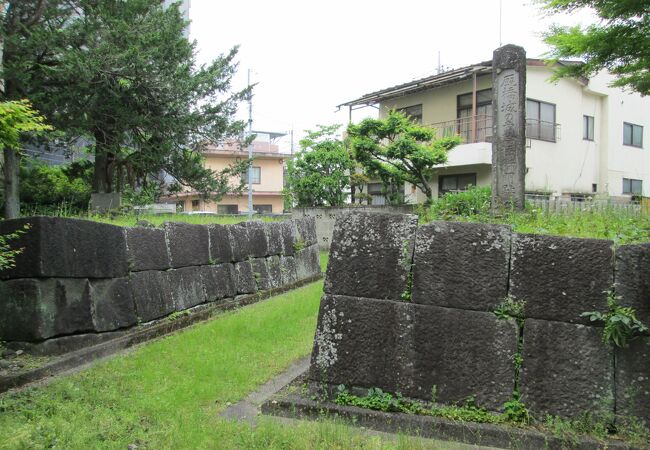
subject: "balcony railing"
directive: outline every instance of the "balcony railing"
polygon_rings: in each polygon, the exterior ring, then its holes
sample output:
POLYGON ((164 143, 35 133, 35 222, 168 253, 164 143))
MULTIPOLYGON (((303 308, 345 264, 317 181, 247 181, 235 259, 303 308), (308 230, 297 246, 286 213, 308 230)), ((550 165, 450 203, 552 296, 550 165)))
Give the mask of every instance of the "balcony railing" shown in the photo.
POLYGON ((454 136, 458 135, 462 138, 464 143, 489 142, 492 135, 492 115, 476 115, 443 122, 440 122, 428 125, 436 130, 438 138, 454 136))
POLYGON ((530 139, 534 139, 552 142, 555 142, 560 139, 560 125, 556 123, 543 121, 535 119, 526 119, 526 137, 530 139))
MULTIPOLYGON (((492 142, 492 127, 493 123, 491 115, 478 115, 426 125, 437 130, 437 137, 439 138, 459 135, 463 139, 463 143, 492 142)), ((526 138, 554 142, 560 140, 560 134, 561 128, 559 123, 547 122, 534 119, 526 119, 526 138)))

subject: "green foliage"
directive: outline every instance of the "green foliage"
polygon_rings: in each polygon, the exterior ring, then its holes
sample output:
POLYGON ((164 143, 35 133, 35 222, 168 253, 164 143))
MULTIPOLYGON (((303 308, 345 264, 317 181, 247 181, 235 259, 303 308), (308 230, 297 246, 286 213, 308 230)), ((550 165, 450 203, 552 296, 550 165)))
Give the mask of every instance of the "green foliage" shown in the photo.
POLYGON ((392 110, 385 119, 366 119, 358 124, 349 124, 348 131, 353 158, 361 164, 368 175, 380 178, 386 187, 398 185, 399 190, 403 189, 403 183, 408 182, 420 188, 427 198, 427 203, 432 202, 433 194, 428 182, 432 175, 435 167, 447 161, 447 153, 461 142, 461 138, 457 136, 437 139, 435 130, 415 123, 402 113, 392 110))
POLYGON ((525 308, 525 300, 518 300, 510 296, 508 296, 495 308, 494 313, 499 319, 515 319, 519 321, 523 320, 525 318, 524 314, 525 308))
POLYGON ((293 245, 294 252, 297 252, 305 248, 306 244, 306 243, 302 238, 301 240, 300 238, 296 240, 293 245))
POLYGON ((451 209, 445 199, 451 197, 455 204, 457 199, 462 198, 464 193, 450 194, 436 201, 431 207, 421 206, 417 211, 423 223, 435 220, 449 220, 471 222, 504 224, 513 226, 515 232, 557 235, 577 237, 611 239, 617 244, 624 244, 650 242, 650 214, 642 214, 606 207, 587 210, 578 210, 567 212, 553 212, 528 204, 525 211, 521 212, 510 210, 504 210, 495 215, 490 211, 487 192, 480 194, 480 189, 473 188, 476 198, 484 197, 485 203, 477 202, 485 207, 451 209), (459 210, 462 214, 453 214, 459 210))
POLYGON ((423 415, 446 418, 450 420, 483 423, 501 423, 505 420, 501 415, 494 414, 474 404, 473 399, 468 399, 464 405, 441 406, 433 404, 429 407, 424 403, 416 400, 405 398, 398 394, 393 395, 376 388, 369 389, 366 396, 361 397, 349 393, 344 385, 339 385, 335 403, 341 405, 355 406, 379 411, 423 415))
POLYGON ((22 229, 16 230, 15 232, 3 235, 0 234, 0 271, 15 267, 15 260, 16 256, 23 252, 24 248, 20 248, 16 249, 11 246, 10 242, 17 239, 22 235, 30 228, 30 224, 25 224, 22 229))
POLYGON ((51 130, 51 126, 45 124, 45 119, 34 109, 29 101, 24 100, 0 102, 0 151, 7 147, 19 152, 22 146, 21 139, 28 133, 36 133, 51 130))
POLYGON ((576 77, 583 76, 588 77, 603 69, 607 69, 619 78, 611 84, 615 86, 628 88, 645 95, 650 94, 650 40, 647 33, 650 28, 650 7, 647 1, 595 0, 538 0, 546 11, 551 13, 564 12, 573 12, 580 9, 590 8, 600 20, 597 24, 584 27, 579 26, 563 27, 555 25, 544 36, 546 43, 554 47, 549 55, 552 63, 564 58, 582 58, 585 64, 560 64, 556 66, 555 79, 568 76, 576 77))
POLYGON ((454 193, 447 193, 441 198, 432 203, 431 207, 426 213, 432 217, 444 220, 451 218, 464 217, 471 217, 479 215, 486 215, 490 214, 491 202, 491 189, 489 186, 485 187, 479 187, 471 186, 465 191, 454 193))
POLYGON ((648 329, 636 316, 635 310, 630 307, 623 307, 619 305, 620 296, 616 296, 614 289, 607 292, 607 299, 608 311, 604 314, 598 311, 586 312, 581 314, 581 317, 589 317, 591 321, 599 321, 604 323, 603 336, 603 342, 613 347, 628 347, 630 341, 648 329))
POLYGON ((504 412, 502 414, 505 421, 517 424, 523 425, 527 425, 531 423, 532 419, 530 414, 527 408, 524 403, 520 400, 518 396, 515 396, 514 398, 503 404, 503 408, 504 412))
POLYGON ((297 207, 322 206, 339 206, 345 203, 347 197, 346 193, 350 186, 350 172, 353 168, 353 163, 343 142, 336 135, 341 125, 324 126, 320 125, 318 131, 309 131, 306 137, 300 141, 301 149, 287 164, 287 186, 286 191, 297 207))
POLYGON ((55 208, 62 204, 67 204, 72 210, 82 211, 87 209, 91 191, 92 165, 90 161, 76 162, 66 166, 51 166, 35 161, 31 161, 21 167, 20 176, 20 199, 27 210, 34 209, 41 210, 55 208))
POLYGON ((238 104, 251 93, 248 89, 232 93, 230 87, 236 68, 236 48, 206 65, 197 65, 195 46, 183 36, 186 23, 175 5, 165 8, 159 0, 53 0, 45 2, 10 0, 5 23, 6 35, 4 65, 8 97, 12 98, 19 92, 25 92, 49 121, 70 138, 85 137, 95 154, 94 190, 100 192, 119 191, 124 180, 135 190, 164 171, 173 178, 172 189, 187 187, 217 201, 227 192, 241 187, 228 185, 231 179, 237 179, 248 166, 247 160, 218 172, 203 166, 203 153, 207 144, 241 136, 245 123, 234 119, 238 104), (32 16, 27 27, 24 19, 32 16))

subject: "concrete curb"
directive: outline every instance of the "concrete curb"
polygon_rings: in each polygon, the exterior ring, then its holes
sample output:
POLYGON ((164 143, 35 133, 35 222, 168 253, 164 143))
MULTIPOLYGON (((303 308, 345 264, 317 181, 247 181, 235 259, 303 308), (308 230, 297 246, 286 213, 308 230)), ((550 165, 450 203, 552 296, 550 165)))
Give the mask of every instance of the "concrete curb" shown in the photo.
POLYGON ((618 441, 599 442, 594 439, 585 437, 575 437, 563 439, 553 435, 531 430, 526 430, 508 426, 466 422, 458 422, 436 417, 383 412, 355 407, 342 406, 327 402, 318 402, 296 394, 281 393, 264 403, 261 408, 263 414, 292 418, 315 420, 325 418, 339 418, 358 426, 374 430, 392 433, 402 433, 426 438, 458 442, 472 445, 519 449, 542 448, 550 450, 572 448, 588 450, 595 450, 604 448, 620 450, 641 450, 641 447, 634 447, 618 441))
POLYGON ((78 367, 93 361, 116 353, 133 346, 188 327, 196 323, 208 320, 214 316, 227 311, 240 308, 322 279, 322 273, 291 284, 265 291, 260 291, 254 294, 238 296, 232 299, 201 305, 193 309, 187 310, 189 314, 170 321, 166 318, 129 330, 113 339, 88 347, 65 354, 42 366, 29 371, 13 375, 0 375, 0 393, 27 385, 78 367))

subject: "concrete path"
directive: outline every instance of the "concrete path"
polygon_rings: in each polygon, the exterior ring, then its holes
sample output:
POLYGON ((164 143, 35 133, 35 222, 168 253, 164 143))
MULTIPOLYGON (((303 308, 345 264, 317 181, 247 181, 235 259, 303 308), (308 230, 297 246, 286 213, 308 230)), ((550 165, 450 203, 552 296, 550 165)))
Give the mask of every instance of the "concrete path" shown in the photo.
POLYGON ((260 412, 260 405, 308 369, 310 358, 309 356, 298 360, 294 363, 283 373, 270 380, 241 401, 229 407, 220 413, 221 417, 248 422, 252 425, 256 425, 256 419, 260 412))
MULTIPOLYGON (((230 406, 220 413, 220 417, 233 420, 237 420, 248 423, 252 426, 257 425, 257 419, 260 413, 260 406, 296 378, 309 369, 310 357, 305 357, 295 362, 283 373, 270 380, 241 401, 235 404, 230 406)), ((495 450, 499 450, 492 447, 483 447, 454 442, 420 438, 419 440, 428 447, 434 449, 457 450, 474 450, 478 449, 495 450)), ((362 427, 358 429, 360 433, 371 435, 377 435, 389 438, 394 438, 398 437, 394 434, 373 430, 362 427)), ((275 416, 269 416, 281 423, 290 425, 302 422, 302 420, 275 416)))

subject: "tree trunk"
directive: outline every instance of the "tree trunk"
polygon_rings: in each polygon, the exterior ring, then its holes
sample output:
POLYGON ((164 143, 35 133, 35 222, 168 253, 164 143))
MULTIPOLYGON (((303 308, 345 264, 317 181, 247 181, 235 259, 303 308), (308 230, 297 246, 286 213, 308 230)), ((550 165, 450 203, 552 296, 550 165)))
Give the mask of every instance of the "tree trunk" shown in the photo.
POLYGON ((15 150, 5 146, 3 151, 4 159, 4 194, 5 198, 4 215, 5 219, 12 219, 20 216, 19 183, 19 178, 20 156, 15 150))
POLYGON ((113 181, 114 165, 115 155, 111 152, 109 143, 104 130, 96 130, 94 134, 95 136, 95 157, 93 181, 93 192, 98 193, 110 193, 114 190, 112 185, 113 181))

